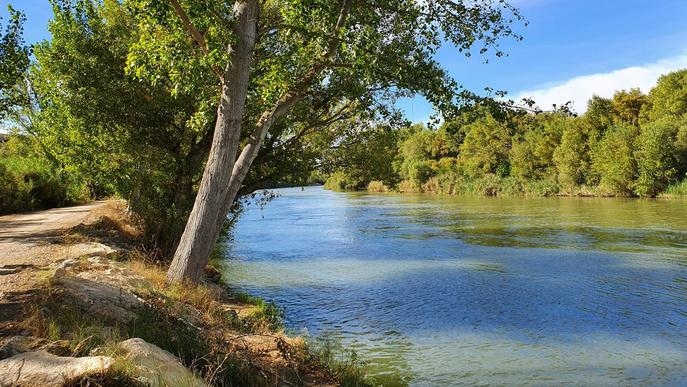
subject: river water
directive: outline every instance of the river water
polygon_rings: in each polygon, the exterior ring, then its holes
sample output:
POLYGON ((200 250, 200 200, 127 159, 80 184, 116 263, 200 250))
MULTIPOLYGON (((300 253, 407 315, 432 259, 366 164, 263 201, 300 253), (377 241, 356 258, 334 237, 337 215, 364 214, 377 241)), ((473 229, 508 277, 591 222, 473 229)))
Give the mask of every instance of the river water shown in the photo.
POLYGON ((227 269, 230 282, 246 292, 271 300, 285 309, 285 323, 290 330, 338 336, 368 362, 372 373, 382 381, 395 374, 411 385, 501 384, 687 385, 687 201, 568 198, 487 198, 330 192, 318 187, 279 189, 279 196, 263 208, 250 206, 237 225, 229 253, 227 269))

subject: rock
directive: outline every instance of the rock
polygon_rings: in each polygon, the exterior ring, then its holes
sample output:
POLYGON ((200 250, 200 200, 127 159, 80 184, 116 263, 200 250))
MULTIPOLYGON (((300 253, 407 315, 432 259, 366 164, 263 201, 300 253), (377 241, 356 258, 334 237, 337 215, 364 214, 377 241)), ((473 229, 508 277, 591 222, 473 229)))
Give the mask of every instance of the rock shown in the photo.
POLYGON ((160 386, 208 386, 203 381, 183 365, 177 357, 162 349, 139 338, 133 338, 119 343, 118 348, 122 355, 125 355, 131 363, 136 365, 136 379, 143 383, 153 387, 160 386))
POLYGON ((79 266, 79 261, 76 259, 71 258, 73 259, 67 259, 61 262, 56 266, 56 270, 59 269, 67 270, 77 266, 79 266))
POLYGON ((135 311, 145 305, 141 299, 126 289, 116 287, 106 282, 102 282, 93 278, 91 272, 85 272, 75 276, 69 274, 63 269, 57 269, 50 280, 52 284, 62 286, 74 300, 91 313, 106 317, 122 322, 127 322, 131 321, 137 317, 135 311))
POLYGON ((93 242, 88 242, 84 243, 80 243, 70 246, 68 254, 72 259, 84 257, 88 258, 91 257, 104 257, 112 259, 124 254, 128 251, 124 249, 108 246, 101 243, 93 242))
POLYGON ((46 340, 30 336, 12 336, 5 340, 0 347, 0 359, 5 359, 21 353, 28 352, 36 349, 45 344, 46 340))
POLYGON ((76 277, 100 283, 107 284, 112 287, 124 289, 132 293, 138 291, 151 288, 153 286, 146 279, 125 268, 121 267, 117 262, 111 262, 112 265, 106 268, 100 270, 90 271, 86 271, 79 273, 76 277))
POLYGON ((108 371, 115 362, 112 358, 100 356, 75 358, 71 357, 61 357, 53 355, 45 351, 23 353, 4 360, 0 361, 0 386, 35 386, 56 387, 61 386, 66 382, 73 379, 108 371))

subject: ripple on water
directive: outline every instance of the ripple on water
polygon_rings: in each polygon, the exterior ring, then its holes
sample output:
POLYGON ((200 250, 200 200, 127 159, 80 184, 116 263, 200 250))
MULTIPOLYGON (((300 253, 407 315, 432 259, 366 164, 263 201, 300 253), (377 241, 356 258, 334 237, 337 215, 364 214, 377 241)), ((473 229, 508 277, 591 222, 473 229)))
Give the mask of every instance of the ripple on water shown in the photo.
POLYGON ((285 322, 291 329, 335 335, 370 361, 374 375, 388 379, 395 375, 416 385, 491 384, 686 384, 687 374, 687 202, 591 199, 508 199, 349 194, 334 193, 315 188, 286 190, 263 210, 250 209, 239 222, 228 262, 230 277, 241 289, 277 302, 286 310, 285 322))

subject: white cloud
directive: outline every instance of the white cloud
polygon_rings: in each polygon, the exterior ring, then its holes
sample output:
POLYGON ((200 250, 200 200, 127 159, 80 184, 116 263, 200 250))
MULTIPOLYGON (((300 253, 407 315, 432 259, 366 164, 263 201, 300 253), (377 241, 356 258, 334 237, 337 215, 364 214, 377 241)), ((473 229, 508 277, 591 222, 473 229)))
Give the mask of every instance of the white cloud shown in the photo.
POLYGON ((687 54, 664 59, 654 63, 620 69, 609 72, 579 76, 555 85, 532 90, 521 91, 513 97, 517 102, 523 98, 532 98, 542 109, 548 109, 554 104, 558 105, 572 100, 574 109, 579 113, 585 113, 588 99, 595 95, 603 97, 612 97, 615 91, 638 87, 645 93, 655 86, 659 76, 678 69, 687 68, 687 54))

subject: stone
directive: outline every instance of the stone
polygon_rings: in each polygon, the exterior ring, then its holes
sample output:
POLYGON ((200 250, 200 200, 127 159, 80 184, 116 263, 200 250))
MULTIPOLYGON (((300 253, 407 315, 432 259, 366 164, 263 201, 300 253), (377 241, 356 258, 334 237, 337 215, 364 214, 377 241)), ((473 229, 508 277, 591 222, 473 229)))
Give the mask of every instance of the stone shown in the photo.
POLYGON ((55 356, 45 351, 35 351, 22 353, 4 360, 0 361, 0 386, 33 386, 56 387, 64 385, 67 381, 94 374, 106 372, 115 364, 113 358, 101 356, 76 358, 55 356))
POLYGON ((21 353, 32 351, 46 344, 46 340, 30 336, 13 336, 5 339, 0 348, 0 359, 5 359, 21 353))
POLYGON ((127 250, 119 248, 108 246, 101 243, 93 242, 77 243, 69 247, 68 256, 73 259, 84 257, 88 258, 93 257, 115 258, 121 255, 126 254, 127 250))
POLYGON ((60 286, 65 289, 70 296, 85 309, 89 312, 121 322, 128 322, 133 320, 137 317, 136 310, 145 306, 144 301, 126 289, 113 286, 106 282, 102 282, 94 278, 90 278, 89 272, 85 272, 75 276, 69 274, 63 269, 57 269, 50 280, 52 284, 60 286))
POLYGON ((56 270, 59 269, 64 269, 65 271, 74 267, 79 266, 79 261, 76 259, 71 258, 73 259, 68 259, 61 262, 56 266, 56 270))
POLYGON ((201 387, 208 386, 205 382, 193 373, 181 363, 179 359, 170 353, 139 338, 133 338, 118 343, 118 349, 122 355, 126 357, 131 363, 136 365, 135 373, 137 381, 153 387, 162 386, 178 386, 201 387))

